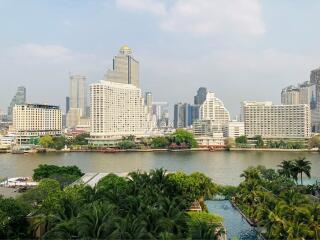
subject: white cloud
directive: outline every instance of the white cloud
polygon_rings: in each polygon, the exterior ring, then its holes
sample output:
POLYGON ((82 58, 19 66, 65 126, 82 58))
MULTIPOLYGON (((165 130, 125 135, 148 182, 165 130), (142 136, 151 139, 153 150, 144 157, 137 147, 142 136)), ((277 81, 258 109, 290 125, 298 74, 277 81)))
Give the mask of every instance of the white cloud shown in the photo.
POLYGON ((117 0, 116 2, 118 7, 130 10, 139 11, 144 11, 149 12, 156 15, 165 15, 166 11, 166 9, 164 3, 160 1, 154 0, 117 0))
POLYGON ((118 8, 135 11, 139 10, 148 12, 154 14, 157 18, 162 29, 168 31, 190 33, 196 35, 210 35, 235 33, 244 35, 257 36, 264 34, 266 30, 264 24, 262 17, 260 1, 258 0, 173 0, 171 4, 165 5, 164 0, 116 0, 118 8))

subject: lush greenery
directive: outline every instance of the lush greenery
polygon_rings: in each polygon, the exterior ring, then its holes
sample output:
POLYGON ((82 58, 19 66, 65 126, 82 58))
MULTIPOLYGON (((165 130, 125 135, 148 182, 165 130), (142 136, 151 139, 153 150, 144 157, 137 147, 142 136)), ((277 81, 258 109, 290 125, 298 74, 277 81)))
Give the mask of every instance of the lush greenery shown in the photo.
POLYGON ((306 187, 296 185, 297 175, 304 173, 308 176, 310 173, 310 164, 304 159, 298 159, 294 161, 283 161, 278 172, 272 169, 267 169, 261 166, 254 168, 252 167, 244 171, 241 176, 245 179, 239 186, 237 191, 234 195, 233 199, 236 204, 251 221, 252 223, 264 228, 264 234, 267 239, 320 239, 320 206, 319 199, 304 194, 306 187), (294 173, 290 172, 292 164, 296 168, 294 173))
POLYGON ((7 199, 3 198, 0 194, 0 239, 15 239, 27 237, 27 222, 25 216, 29 213, 30 209, 27 204, 23 203, 22 201, 18 201, 11 198, 7 199))
POLYGON ((304 159, 306 158, 297 158, 299 159, 289 161, 285 160, 279 165, 280 169, 278 170, 279 174, 285 176, 285 177, 294 179, 297 183, 298 181, 298 176, 300 176, 300 181, 301 185, 303 184, 303 180, 302 175, 304 174, 308 177, 310 178, 311 166, 311 162, 306 160, 304 159))
POLYGON ((309 139, 309 148, 320 148, 320 135, 317 135, 313 136, 313 137, 309 139))
POLYGON ((67 186, 68 185, 76 180, 82 176, 83 174, 80 169, 76 166, 61 166, 61 167, 54 165, 48 165, 44 164, 43 166, 42 164, 37 167, 39 168, 34 169, 33 179, 36 181, 40 181, 42 179, 49 178, 57 180, 61 185, 63 187, 67 186))
POLYGON ((300 141, 283 141, 285 140, 272 141, 270 140, 266 142, 266 143, 267 148, 272 148, 289 149, 302 149, 307 148, 306 144, 304 142, 300 141))
POLYGON ((55 171, 53 167, 42 166, 34 173, 41 181, 37 187, 26 192, 17 200, 9 199, 14 202, 15 209, 11 209, 7 215, 2 213, 2 208, 6 208, 0 198, 0 213, 10 219, 12 213, 16 216, 3 232, 3 239, 11 236, 22 238, 33 238, 40 227, 44 232, 43 239, 218 239, 224 232, 220 217, 206 213, 188 213, 188 209, 197 198, 201 201, 206 197, 216 194, 217 188, 208 177, 200 173, 196 173, 189 175, 182 173, 167 173, 162 169, 154 170, 149 173, 135 172, 130 173, 128 177, 124 178, 111 174, 101 179, 94 188, 82 185, 70 186, 62 189, 56 180, 48 178, 43 178, 55 171), (23 204, 28 207, 21 210, 17 204, 23 204), (32 208, 27 223, 24 217, 29 213, 32 208), (8 227, 16 231, 9 234, 8 227))
POLYGON ((194 148, 198 146, 197 142, 194 137, 193 133, 183 129, 177 129, 175 132, 168 137, 170 145, 169 146, 169 147, 174 149, 177 148, 194 148))

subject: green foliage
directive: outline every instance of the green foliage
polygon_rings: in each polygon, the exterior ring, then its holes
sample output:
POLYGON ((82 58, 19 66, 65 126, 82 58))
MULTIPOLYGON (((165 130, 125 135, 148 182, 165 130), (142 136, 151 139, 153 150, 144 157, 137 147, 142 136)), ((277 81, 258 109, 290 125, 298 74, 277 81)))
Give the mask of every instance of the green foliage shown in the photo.
POLYGON ((294 179, 297 183, 298 179, 298 175, 300 174, 300 182, 302 186, 303 184, 302 175, 304 174, 308 177, 310 178, 311 166, 311 162, 306 160, 304 159, 306 158, 299 158, 297 159, 292 161, 288 161, 284 160, 279 166, 280 168, 278 171, 279 174, 285 176, 285 177, 294 179))
POLYGON ((169 141, 167 137, 161 136, 160 137, 156 137, 152 139, 151 146, 152 148, 159 149, 164 148, 168 148, 169 144, 169 141))
POLYGON ((238 188, 234 186, 224 186, 220 185, 222 186, 218 186, 218 191, 219 195, 221 195, 225 197, 225 199, 231 200, 236 194, 238 190, 238 188))
POLYGON ((244 145, 248 143, 248 140, 246 136, 244 135, 242 136, 240 136, 235 139, 236 144, 243 144, 244 145))
POLYGON ((283 141, 285 140, 273 141, 269 140, 268 142, 267 140, 266 146, 269 148, 289 149, 302 149, 306 148, 304 142, 300 141, 283 141))
POLYGON ((90 136, 90 134, 88 133, 83 133, 78 135, 77 135, 72 142, 72 144, 77 145, 88 145, 88 140, 87 140, 90 136))
POLYGON ((43 166, 42 164, 37 167, 39 168, 34 169, 33 180, 38 181, 45 178, 49 178, 57 180, 61 185, 61 187, 64 187, 68 185, 76 180, 82 176, 83 174, 80 169, 76 166, 61 166, 61 167, 54 165, 48 165, 44 164, 43 166))
POLYGON ((230 137, 228 139, 227 137, 224 141, 224 143, 227 149, 228 149, 232 148, 236 146, 235 139, 230 137))
POLYGON ((42 147, 47 148, 51 147, 53 144, 53 138, 49 135, 45 135, 41 137, 39 143, 42 147))
POLYGON ((256 147, 259 148, 263 148, 264 146, 264 142, 261 136, 259 135, 257 136, 256 136, 252 139, 254 139, 256 143, 256 147))
POLYGON ((301 193, 300 187, 296 186, 290 177, 292 177, 292 167, 300 166, 301 169, 309 170, 307 161, 303 159, 298 159, 293 161, 283 161, 279 173, 261 166, 247 169, 242 175, 245 179, 239 186, 236 194, 234 200, 237 205, 251 221, 261 227, 265 228, 267 232, 264 234, 267 239, 318 239, 319 235, 320 211, 318 210, 319 202, 314 202, 314 200, 301 193))
POLYGON ((187 131, 187 130, 182 129, 178 129, 174 132, 176 133, 171 134, 169 138, 169 141, 171 148, 194 148, 198 146, 197 142, 194 137, 193 133, 187 131))
POLYGON ((26 228, 27 224, 25 216, 29 213, 30 209, 27 204, 15 199, 11 198, 3 198, 0 194, 0 239, 17 239, 26 237, 27 230, 26 228))
POLYGON ((320 148, 320 135, 317 135, 313 136, 313 137, 309 139, 309 148, 320 148))
POLYGON ((136 145, 134 141, 128 140, 123 140, 118 143, 118 148, 121 149, 125 150, 130 149, 135 149, 136 147, 136 145))
POLYGON ((65 137, 64 136, 60 136, 58 137, 54 137, 53 140, 52 147, 57 150, 60 150, 64 148, 67 142, 65 137))
POLYGON ((149 173, 133 172, 129 174, 128 178, 124 178, 111 174, 101 179, 94 188, 87 186, 69 186, 62 191, 57 181, 50 179, 42 179, 38 187, 26 192, 20 199, 33 206, 31 228, 35 232, 41 225, 45 232, 44 239, 189 239, 196 234, 209 237, 208 239, 215 239, 222 233, 221 218, 207 214, 198 214, 190 216, 187 211, 192 201, 213 189, 211 180, 202 174, 198 173, 186 176, 188 182, 197 193, 190 202, 186 201, 188 197, 184 191, 175 191, 185 185, 180 181, 177 187, 172 179, 173 175, 167 173, 162 168, 149 173), (190 225, 191 220, 196 218, 201 224, 195 223, 190 225))

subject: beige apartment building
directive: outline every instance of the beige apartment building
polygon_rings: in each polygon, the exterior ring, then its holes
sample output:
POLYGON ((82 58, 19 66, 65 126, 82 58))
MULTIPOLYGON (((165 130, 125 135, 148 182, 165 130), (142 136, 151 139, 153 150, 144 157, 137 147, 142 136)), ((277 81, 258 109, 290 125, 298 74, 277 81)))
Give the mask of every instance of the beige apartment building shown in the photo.
POLYGON ((107 81, 101 81, 98 83, 92 84, 90 88, 91 104, 91 132, 90 143, 100 145, 110 145, 114 144, 124 136, 133 135, 137 137, 149 136, 156 125, 151 113, 148 111, 148 107, 144 103, 144 98, 142 97, 141 90, 134 85, 118 83, 107 81))
POLYGON ((31 138, 38 137, 45 135, 50 135, 55 136, 61 134, 62 126, 62 112, 58 106, 47 105, 37 104, 24 104, 22 105, 15 105, 13 109, 13 129, 16 133, 17 137, 20 142, 28 142, 31 138))
POLYGON ((259 135, 264 138, 275 139, 305 139, 310 137, 311 131, 311 118, 310 107, 304 104, 292 105, 273 105, 272 102, 266 102, 246 101, 242 103, 241 110, 241 117, 245 127, 245 135, 250 138, 259 135))

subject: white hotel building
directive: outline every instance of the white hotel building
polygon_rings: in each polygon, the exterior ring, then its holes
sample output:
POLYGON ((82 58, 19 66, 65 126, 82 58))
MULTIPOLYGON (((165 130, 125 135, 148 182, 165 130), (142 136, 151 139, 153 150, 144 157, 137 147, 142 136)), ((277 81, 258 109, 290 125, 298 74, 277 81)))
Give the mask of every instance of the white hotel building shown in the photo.
POLYGON ((26 143, 32 138, 40 137, 44 135, 50 135, 52 136, 61 135, 62 125, 62 113, 59 107, 57 106, 38 104, 25 104, 21 105, 15 105, 13 108, 13 121, 12 130, 16 133, 18 141, 22 143, 26 143))
POLYGON ((260 135, 264 138, 275 139, 305 139, 310 137, 311 131, 311 118, 310 107, 304 104, 292 105, 273 105, 272 102, 264 102, 246 101, 242 103, 241 112, 241 117, 244 122, 245 128, 245 135, 250 138, 260 135))
POLYGON ((139 82, 138 62, 131 57, 132 50, 126 46, 120 49, 119 55, 114 58, 113 66, 113 70, 109 70, 107 74, 107 79, 91 85, 90 88, 91 115, 91 129, 89 143, 96 145, 113 145, 126 136, 133 135, 138 138, 143 137, 150 136, 155 128, 156 124, 151 113, 145 104, 142 95, 141 90, 138 86, 139 82))

